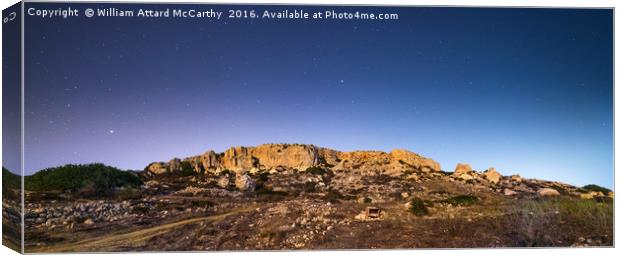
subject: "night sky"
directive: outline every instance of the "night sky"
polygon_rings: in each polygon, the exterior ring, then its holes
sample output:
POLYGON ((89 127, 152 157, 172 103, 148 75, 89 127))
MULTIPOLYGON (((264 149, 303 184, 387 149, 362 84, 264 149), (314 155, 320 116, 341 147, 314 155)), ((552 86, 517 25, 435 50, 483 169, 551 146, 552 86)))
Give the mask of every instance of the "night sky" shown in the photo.
MULTIPOLYGON (((612 55, 612 10, 456 8, 385 8, 349 7, 353 10, 399 13, 400 19, 391 21, 317 20, 302 21, 280 20, 237 20, 116 18, 26 19, 25 172, 30 174, 44 168, 70 163, 101 162, 124 169, 142 169, 150 162, 200 154, 208 150, 222 151, 232 146, 268 143, 309 143, 345 151, 407 149, 437 160, 445 171, 452 171, 458 162, 470 163, 476 171, 494 167, 503 174, 518 173, 525 177, 558 180, 577 185, 594 183, 608 187, 613 186, 612 55)), ((312 10, 341 9, 336 7, 230 6, 211 6, 217 9, 297 9, 312 10)), ((156 8, 176 7, 168 5, 147 5, 156 8)), ((120 7, 114 4, 88 6, 120 7)), ((39 7, 51 4, 27 4, 39 7)))

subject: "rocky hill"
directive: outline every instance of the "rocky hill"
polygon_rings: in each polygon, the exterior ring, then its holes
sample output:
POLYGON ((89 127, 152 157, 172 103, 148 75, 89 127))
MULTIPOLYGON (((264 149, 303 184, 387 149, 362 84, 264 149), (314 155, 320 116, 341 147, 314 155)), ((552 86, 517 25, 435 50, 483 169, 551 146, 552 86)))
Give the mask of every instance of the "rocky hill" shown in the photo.
POLYGON ((343 152, 311 145, 297 144, 266 144, 253 147, 246 147, 240 146, 231 148, 222 153, 217 153, 213 151, 208 151, 201 155, 193 156, 182 159, 176 158, 172 159, 167 162, 154 162, 147 166, 145 170, 154 175, 169 173, 174 174, 190 168, 197 173, 217 173, 227 169, 236 172, 251 172, 292 169, 302 171, 314 167, 327 167, 337 170, 350 169, 370 174, 377 173, 392 175, 398 175, 407 170, 419 170, 425 172, 436 172, 441 170, 439 163, 406 150, 394 150, 389 153, 378 151, 365 151, 343 152))
POLYGON ((344 172, 369 176, 383 175, 393 177, 405 177, 410 180, 429 179, 440 177, 450 181, 475 183, 479 186, 489 188, 509 196, 523 194, 550 196, 564 194, 582 197, 607 196, 613 197, 613 192, 597 190, 591 192, 565 183, 532 179, 524 179, 518 175, 504 176, 492 167, 483 171, 474 171, 469 164, 463 163, 457 164, 453 172, 442 171, 440 164, 432 159, 424 157, 408 150, 395 149, 390 152, 374 151, 361 151, 343 152, 313 145, 299 144, 264 144, 254 147, 233 146, 221 154, 210 150, 201 155, 192 156, 181 159, 175 158, 165 162, 153 162, 146 167, 145 171, 149 176, 166 175, 174 175, 178 173, 190 171, 199 174, 209 174, 216 175, 230 171, 238 175, 264 173, 274 173, 287 171, 304 172, 310 169, 324 169, 336 172, 344 172))
MULTIPOLYGON (((504 176, 494 168, 478 171, 463 163, 457 165, 452 172, 444 171, 438 162, 406 150, 344 152, 304 144, 267 144, 254 147, 234 147, 220 153, 209 151, 200 155, 149 164, 144 170, 135 174, 142 185, 113 185, 113 194, 95 198, 65 191, 27 190, 25 208, 26 252, 72 252, 140 251, 328 249, 496 247, 613 246, 613 191, 594 185, 579 187, 559 182, 524 178, 517 175, 504 176)), ((42 178, 38 182, 47 185, 48 178, 42 178)), ((57 169, 52 169, 48 176, 56 175, 57 169)), ((109 179, 103 178, 102 183, 110 183, 109 179)))

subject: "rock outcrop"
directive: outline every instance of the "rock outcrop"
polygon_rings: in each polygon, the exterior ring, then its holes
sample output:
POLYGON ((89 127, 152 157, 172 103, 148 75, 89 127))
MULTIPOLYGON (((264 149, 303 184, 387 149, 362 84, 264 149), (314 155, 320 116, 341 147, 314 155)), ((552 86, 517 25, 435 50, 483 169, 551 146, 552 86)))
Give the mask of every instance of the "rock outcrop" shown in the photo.
POLYGON ((491 182, 491 183, 495 184, 499 183, 502 177, 502 175, 493 168, 490 168, 483 173, 484 178, 491 182))
POLYGON ((255 183, 253 179, 249 176, 246 174, 237 174, 236 177, 235 181, 235 185, 240 191, 245 192, 252 193, 255 189, 255 183))
POLYGON ((398 149, 394 150, 389 153, 378 151, 364 151, 342 152, 312 145, 296 144, 266 144, 253 147, 245 147, 241 146, 233 147, 220 154, 213 151, 208 151, 201 155, 189 157, 181 160, 175 158, 167 163, 159 162, 151 163, 145 170, 154 175, 179 172, 184 165, 190 165, 196 173, 217 173, 225 170, 229 170, 238 173, 291 169, 302 171, 312 167, 331 167, 335 170, 352 170, 370 174, 376 174, 399 175, 408 170, 427 172, 436 172, 441 170, 439 163, 431 159, 406 150, 398 149))
POLYGON ((454 171, 454 174, 457 175, 469 174, 473 171, 470 165, 469 164, 459 163, 458 163, 454 171))
POLYGON ((543 197, 550 196, 559 196, 560 194, 557 190, 550 188, 542 188, 537 191, 537 193, 538 195, 543 197))
POLYGON ((157 175, 164 174, 168 172, 167 164, 162 162, 153 162, 147 166, 145 170, 150 173, 153 174, 157 175))

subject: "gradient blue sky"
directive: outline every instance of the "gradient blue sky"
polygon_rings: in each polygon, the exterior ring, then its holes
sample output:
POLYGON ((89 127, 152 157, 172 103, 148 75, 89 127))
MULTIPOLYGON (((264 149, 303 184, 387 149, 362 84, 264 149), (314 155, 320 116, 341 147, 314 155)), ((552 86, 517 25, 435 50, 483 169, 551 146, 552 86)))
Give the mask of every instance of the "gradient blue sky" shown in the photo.
MULTIPOLYGON (((40 19, 26 16, 26 116, 26 174, 48 167, 69 163, 101 162, 125 169, 143 169, 149 162, 200 154, 207 150, 222 151, 231 146, 267 143, 309 143, 340 150, 386 150, 404 148, 437 160, 445 171, 452 171, 458 162, 470 163, 476 171, 495 166, 503 174, 518 173, 525 177, 558 180, 578 185, 594 183, 608 187, 613 185, 612 127, 612 10, 459 8, 418 8, 234 6, 243 9, 361 10, 398 13, 401 19, 393 21, 349 21, 206 20, 115 18, 40 19)), ((119 7, 114 4, 90 4, 99 7, 119 7)), ((47 4, 27 3, 27 6, 51 7, 47 4)), ((232 6, 212 6, 225 11, 232 6)), ((148 5, 161 8, 174 6, 148 5)))

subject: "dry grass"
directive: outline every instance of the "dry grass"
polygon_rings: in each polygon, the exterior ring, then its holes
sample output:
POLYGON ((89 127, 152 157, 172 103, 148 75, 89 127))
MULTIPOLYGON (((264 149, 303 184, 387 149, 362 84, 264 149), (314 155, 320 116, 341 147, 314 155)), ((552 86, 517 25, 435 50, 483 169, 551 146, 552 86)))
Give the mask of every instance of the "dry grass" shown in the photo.
POLYGON ((529 200, 520 201, 508 208, 508 217, 514 240, 518 246, 566 246, 578 242, 579 238, 594 239, 594 245, 600 245, 609 246, 613 245, 613 203, 599 202, 592 200, 584 200, 565 197, 560 198, 529 200))

